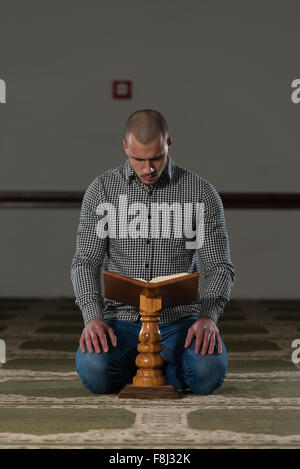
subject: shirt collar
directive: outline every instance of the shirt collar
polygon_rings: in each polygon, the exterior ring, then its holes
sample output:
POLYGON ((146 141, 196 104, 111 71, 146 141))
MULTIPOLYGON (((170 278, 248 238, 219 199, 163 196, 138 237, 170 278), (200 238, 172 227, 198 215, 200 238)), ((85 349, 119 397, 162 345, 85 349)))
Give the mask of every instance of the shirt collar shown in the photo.
MULTIPOLYGON (((174 174, 174 169, 175 165, 174 162, 170 156, 171 155, 168 155, 168 159, 166 167, 162 174, 160 179, 167 177, 170 181, 171 180, 174 174)), ((124 164, 124 169, 125 177, 127 182, 130 183, 133 178, 137 177, 137 176, 130 164, 129 160, 128 158, 124 164)))

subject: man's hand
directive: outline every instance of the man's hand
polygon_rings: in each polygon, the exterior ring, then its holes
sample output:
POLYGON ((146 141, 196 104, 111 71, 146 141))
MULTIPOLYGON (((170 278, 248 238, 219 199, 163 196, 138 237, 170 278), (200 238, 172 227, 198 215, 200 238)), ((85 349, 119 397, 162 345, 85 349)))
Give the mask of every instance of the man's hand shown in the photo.
POLYGON ((89 353, 93 353, 94 349, 97 353, 101 353, 101 350, 99 342, 100 341, 103 351, 106 352, 108 351, 108 347, 106 335, 108 334, 110 338, 112 344, 115 348, 117 344, 117 339, 112 328, 101 318, 96 318, 89 321, 83 330, 81 337, 79 342, 82 353, 86 353, 85 352, 84 340, 86 342, 89 353))
POLYGON ((189 347, 194 337, 196 337, 195 346, 195 352, 197 355, 200 351, 201 343, 202 345, 202 350, 201 354, 206 356, 207 350, 209 354, 213 354, 214 347, 216 342, 218 346, 218 353, 221 354, 222 352, 222 344, 221 342, 218 328, 215 323, 210 317, 206 316, 200 316, 193 325, 189 328, 184 347, 186 348, 189 347))

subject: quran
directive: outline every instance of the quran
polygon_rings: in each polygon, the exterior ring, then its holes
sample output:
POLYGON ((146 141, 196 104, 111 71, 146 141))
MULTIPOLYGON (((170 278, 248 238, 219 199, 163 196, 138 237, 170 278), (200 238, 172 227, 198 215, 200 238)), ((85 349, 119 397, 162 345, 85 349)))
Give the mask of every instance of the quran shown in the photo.
POLYGON ((196 300, 198 289, 198 285, 200 274, 198 273, 189 274, 184 272, 154 278, 149 282, 143 279, 132 278, 105 270, 103 270, 103 284, 102 289, 104 297, 125 304, 135 306, 139 309, 140 303, 140 295, 144 290, 148 291, 156 289, 158 294, 162 299, 162 308, 184 304, 189 304, 196 300))

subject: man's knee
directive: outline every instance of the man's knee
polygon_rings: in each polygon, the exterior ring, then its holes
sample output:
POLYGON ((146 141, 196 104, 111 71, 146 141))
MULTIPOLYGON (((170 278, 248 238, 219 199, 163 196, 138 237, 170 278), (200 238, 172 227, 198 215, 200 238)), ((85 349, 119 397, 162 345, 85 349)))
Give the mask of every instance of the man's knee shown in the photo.
POLYGON ((223 375, 217 373, 213 376, 210 374, 206 375, 204 374, 196 373, 194 377, 190 380, 189 385, 190 388, 194 394, 204 395, 208 395, 212 394, 219 388, 220 388, 223 383, 225 376, 225 372, 223 375))
POLYGON ((79 375, 83 385, 91 392, 95 394, 99 394, 115 392, 114 386, 110 377, 109 368, 109 360, 107 354, 103 352, 99 354, 95 352, 91 354, 87 351, 84 355, 79 348, 76 355, 76 365, 77 371, 79 375))
POLYGON ((190 357, 187 373, 185 373, 185 382, 192 391, 193 393, 207 395, 212 394, 223 384, 227 369, 227 355, 210 355, 206 354, 205 356, 193 353, 194 357, 190 357))

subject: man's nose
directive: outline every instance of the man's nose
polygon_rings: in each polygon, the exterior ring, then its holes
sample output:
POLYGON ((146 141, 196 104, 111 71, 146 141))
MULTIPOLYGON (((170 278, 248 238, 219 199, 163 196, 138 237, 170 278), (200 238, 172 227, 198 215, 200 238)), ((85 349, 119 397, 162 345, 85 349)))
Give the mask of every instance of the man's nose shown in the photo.
POLYGON ((148 174, 151 174, 154 170, 154 169, 149 161, 146 161, 145 163, 144 172, 148 174))

